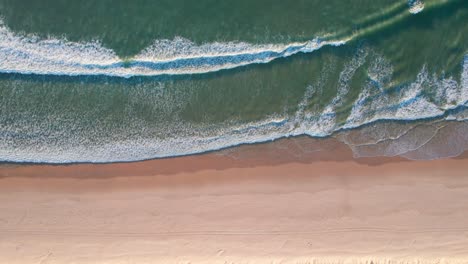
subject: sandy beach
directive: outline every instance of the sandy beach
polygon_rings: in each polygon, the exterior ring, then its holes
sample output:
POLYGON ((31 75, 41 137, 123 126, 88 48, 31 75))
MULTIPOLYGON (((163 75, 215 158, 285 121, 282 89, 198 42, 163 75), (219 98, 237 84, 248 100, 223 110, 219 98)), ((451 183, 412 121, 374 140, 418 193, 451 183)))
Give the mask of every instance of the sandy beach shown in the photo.
POLYGON ((136 0, 0 0, 0 264, 468 264, 468 0, 232 0, 136 0))
POLYGON ((290 263, 468 263, 468 154, 456 158, 426 161, 411 161, 401 158, 369 158, 353 159, 351 150, 334 139, 318 140, 303 137, 255 145, 249 145, 200 155, 130 163, 58 165, 24 165, 4 164, 0 168, 0 263, 290 263))

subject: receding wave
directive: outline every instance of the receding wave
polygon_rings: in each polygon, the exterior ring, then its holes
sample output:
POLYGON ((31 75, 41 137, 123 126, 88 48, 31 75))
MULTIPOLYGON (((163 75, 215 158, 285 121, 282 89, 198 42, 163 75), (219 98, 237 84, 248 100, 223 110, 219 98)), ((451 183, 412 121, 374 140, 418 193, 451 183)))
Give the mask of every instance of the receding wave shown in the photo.
MULTIPOLYGON (((245 121, 241 118, 214 122, 192 122, 180 117, 180 113, 187 105, 205 103, 191 97, 191 85, 197 89, 209 84, 202 82, 149 80, 124 89, 124 94, 101 94, 100 86, 78 81, 63 90, 61 84, 36 82, 30 78, 7 77, 14 81, 5 85, 6 94, 11 97, 0 97, 0 160, 16 162, 39 162, 54 163, 131 161, 194 154, 245 144, 264 142, 290 136, 308 135, 314 137, 335 136, 350 146, 357 157, 378 156, 403 156, 410 159, 427 159, 455 156, 468 149, 466 135, 468 119, 468 54, 461 60, 461 75, 450 76, 435 73, 428 67, 416 68, 412 78, 403 82, 392 80, 399 65, 394 65, 383 55, 364 45, 358 45, 357 51, 344 59, 339 64, 324 62, 323 72, 309 78, 302 98, 288 106, 294 113, 271 112, 251 121, 245 121), (331 76, 336 93, 331 99, 323 97, 327 80, 331 76), (97 97, 116 96, 103 104, 98 99, 88 103, 88 93, 97 97), (48 88, 53 88, 51 104, 42 102, 49 97, 48 88), (27 94, 32 95, 33 107, 27 107, 27 94), (65 104, 77 98, 81 103, 70 106, 65 104), (360 79, 359 89, 354 89, 353 82, 360 79), (323 103, 323 107, 309 107, 318 103, 323 103), (106 116, 99 111, 113 112, 106 116), (99 89, 97 93, 89 92, 93 88, 99 89), (67 97, 66 93, 73 93, 75 97, 67 97), (447 139, 451 144, 440 144, 447 139), (33 93, 40 88, 43 92, 33 93), (114 115, 114 109, 121 111, 114 115)), ((389 18, 375 24, 370 22, 379 20, 372 16, 365 18, 360 29, 350 33, 345 30, 330 37, 286 44, 252 44, 240 42, 212 43, 198 45, 186 39, 158 40, 132 58, 122 59, 98 42, 79 43, 56 38, 42 39, 36 36, 16 34, 0 23, 0 73, 79 76, 84 75, 100 75, 122 77, 205 73, 260 63, 267 63, 278 58, 314 51, 327 45, 338 46, 364 35, 378 30, 407 16, 435 7, 418 0, 408 2, 408 8, 402 13, 398 4, 388 9, 389 18)), ((254 82, 259 72, 247 76, 254 82)), ((241 79, 230 79, 231 83, 241 79)))
MULTIPOLYGON (((151 136, 154 132, 141 120, 131 120, 131 127, 125 128, 125 133, 117 129, 108 131, 98 126, 77 129, 73 119, 69 125, 66 118, 59 116, 52 116, 49 121, 11 123, 11 117, 5 116, 0 118, 2 126, 0 146, 0 156, 4 161, 60 163, 83 162, 104 162, 131 161, 194 154, 244 144, 263 142, 291 136, 307 135, 315 137, 323 137, 336 135, 352 148, 356 156, 394 156, 398 155, 413 159, 428 159, 455 156, 466 150, 466 125, 468 121, 468 55, 463 59, 460 80, 456 80, 452 77, 436 78, 425 68, 421 69, 414 82, 403 85, 391 94, 377 88, 389 81, 393 70, 384 58, 372 54, 372 50, 364 49, 358 51, 344 67, 339 76, 339 86, 337 94, 324 109, 317 112, 305 109, 304 105, 322 90, 323 80, 319 80, 306 89, 294 115, 275 115, 256 122, 233 123, 229 122, 208 125, 190 123, 180 120, 173 120, 169 123, 161 123, 156 127, 165 134, 164 138, 151 136), (343 121, 337 120, 337 109, 343 105, 353 75, 366 61, 370 65, 368 69, 369 79, 356 100, 347 119, 343 121), (428 85, 436 87, 435 98, 429 100, 422 90, 428 85), (86 129, 85 135, 73 136, 69 133, 86 129), (402 125, 391 123, 397 120, 416 122, 402 125), (53 122, 60 120, 61 127, 55 132, 53 122), (447 121, 453 124, 451 129, 440 121, 447 121), (447 147, 443 147, 441 152, 434 150, 442 145, 447 147), (425 123, 416 120, 429 120, 437 121, 425 123), (450 141, 450 146, 444 143, 444 139, 450 141), (139 135, 148 131, 150 136, 139 135)), ((176 118, 175 112, 184 104, 183 96, 177 95, 173 102, 149 99, 154 104, 164 104, 160 111, 170 112, 176 118)))

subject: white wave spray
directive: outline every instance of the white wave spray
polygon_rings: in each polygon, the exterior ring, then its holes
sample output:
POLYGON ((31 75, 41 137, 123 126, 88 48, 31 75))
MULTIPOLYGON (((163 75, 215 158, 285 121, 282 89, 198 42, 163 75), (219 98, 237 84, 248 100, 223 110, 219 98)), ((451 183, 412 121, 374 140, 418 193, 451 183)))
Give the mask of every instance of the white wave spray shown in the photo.
MULTIPOLYGON (((89 145, 77 144, 70 148, 70 140, 60 134, 64 142, 43 145, 25 144, 20 148, 6 140, 0 142, 0 157, 4 160, 15 161, 59 163, 78 162, 102 162, 131 161, 194 154, 243 144, 263 142, 290 136, 305 135, 317 137, 329 136, 344 129, 354 128, 381 120, 413 120, 429 118, 444 118, 445 112, 467 104, 468 88, 466 84, 468 73, 468 59, 464 58, 460 81, 456 82, 453 78, 437 78, 429 73, 427 68, 423 67, 414 82, 402 85, 397 91, 390 95, 380 87, 391 81, 393 68, 385 59, 371 50, 361 49, 344 66, 339 77, 337 95, 321 110, 310 110, 307 106, 310 100, 320 93, 327 74, 327 69, 320 75, 322 79, 311 85, 305 90, 304 95, 297 108, 297 112, 291 116, 285 115, 270 116, 260 121, 235 124, 222 122, 208 126, 177 121, 176 127, 162 125, 169 136, 164 138, 152 137, 135 137, 89 145), (370 66, 368 70, 369 80, 365 87, 357 98, 347 119, 343 122, 337 122, 335 112, 346 100, 350 82, 357 69, 368 61, 370 66), (431 100, 424 95, 423 88, 428 85, 436 88, 436 101, 431 100)), ((384 146, 383 155, 407 155, 411 158, 416 158, 413 153, 420 148, 429 146, 430 141, 436 138, 439 128, 429 125, 413 130, 424 132, 417 139, 404 131, 395 135, 385 134, 390 131, 377 130, 373 132, 378 134, 374 143, 369 140, 369 134, 366 134, 366 142, 352 146, 360 157, 376 153, 371 144, 383 142, 380 146, 384 146), (407 140, 408 144, 390 142, 393 138, 397 140, 407 140)), ((445 119, 467 120, 466 111, 459 114, 449 115, 445 119)), ((31 124, 25 123, 25 130, 30 130, 31 124)), ((180 109, 181 107, 168 104, 168 106, 180 109)), ((177 100, 181 100, 180 96, 176 96, 177 100)), ((132 125, 138 125, 135 120, 132 125)), ((3 132, 8 133, 6 127, 3 132)), ((450 151, 447 155, 454 155, 450 151)), ((464 128, 460 128, 460 134, 464 128)))
POLYGON ((217 42, 198 45, 184 38, 177 37, 172 40, 157 40, 153 44, 132 58, 123 60, 117 56, 113 50, 103 47, 98 41, 83 43, 74 42, 55 38, 41 39, 36 36, 25 36, 14 33, 0 21, 0 72, 5 73, 78 76, 83 75, 102 75, 120 77, 195 74, 213 72, 252 64, 267 63, 278 58, 287 57, 299 53, 309 53, 328 45, 338 46, 345 44, 345 41, 323 41, 318 38, 309 41, 284 44, 262 44, 256 45, 243 42, 217 42))
POLYGON ((420 0, 408 0, 409 12, 413 14, 416 14, 422 12, 424 8, 424 2, 420 0))

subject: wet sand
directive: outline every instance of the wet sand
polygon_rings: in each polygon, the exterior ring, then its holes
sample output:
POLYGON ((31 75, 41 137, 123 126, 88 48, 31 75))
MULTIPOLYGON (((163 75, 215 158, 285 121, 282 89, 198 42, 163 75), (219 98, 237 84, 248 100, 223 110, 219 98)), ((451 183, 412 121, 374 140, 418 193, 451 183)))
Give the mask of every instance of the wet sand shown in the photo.
POLYGON ((468 157, 467 153, 457 158, 428 161, 411 161, 401 158, 369 158, 353 159, 351 150, 334 139, 316 140, 305 138, 295 138, 264 144, 251 145, 200 155, 131 163, 60 165, 1 165, 0 173, 0 263, 372 263, 468 263, 468 157))

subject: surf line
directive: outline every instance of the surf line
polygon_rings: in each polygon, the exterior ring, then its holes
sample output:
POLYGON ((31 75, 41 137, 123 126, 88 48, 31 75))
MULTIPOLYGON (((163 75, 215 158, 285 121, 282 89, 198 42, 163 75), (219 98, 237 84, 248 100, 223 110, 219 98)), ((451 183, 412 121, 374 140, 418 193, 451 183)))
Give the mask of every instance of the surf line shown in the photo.
MULTIPOLYGON (((360 23, 363 27, 353 31, 348 30, 302 42, 295 42, 287 44, 251 44, 243 42, 217 42, 198 45, 186 39, 177 37, 172 40, 156 40, 154 44, 132 58, 126 59, 119 58, 113 50, 106 48, 99 42, 80 43, 54 38, 42 39, 36 36, 26 36, 17 34, 12 31, 0 20, 0 73, 76 76, 98 75, 129 78, 135 76, 187 75, 192 74, 200 74, 226 70, 248 65, 268 63, 279 58, 283 58, 300 53, 310 53, 326 46, 341 46, 350 41, 382 29, 411 15, 407 10, 401 10, 401 6, 395 5, 388 8, 387 13, 369 17, 369 21, 360 23), (384 19, 379 21, 378 17, 384 19)), ((421 0, 407 2, 411 7, 419 4, 421 0)), ((435 7, 443 4, 449 1, 440 1, 435 7)))
POLYGON ((185 39, 179 38, 164 41, 163 45, 157 45, 163 41, 156 41, 156 43, 131 59, 123 60, 116 55, 114 51, 104 47, 99 43, 84 43, 70 42, 58 39, 48 39, 42 40, 36 37, 30 38, 16 35, 4 26, 0 24, 0 72, 5 73, 76 76, 81 75, 103 75, 121 77, 196 74, 205 73, 234 68, 251 64, 266 63, 278 58, 286 57, 299 53, 309 53, 328 45, 336 46, 343 45, 346 41, 324 41, 318 38, 309 41, 286 44, 264 44, 256 45, 240 42, 218 43, 212 43, 197 45, 185 39), (174 52, 171 47, 182 47, 180 52, 174 52))

